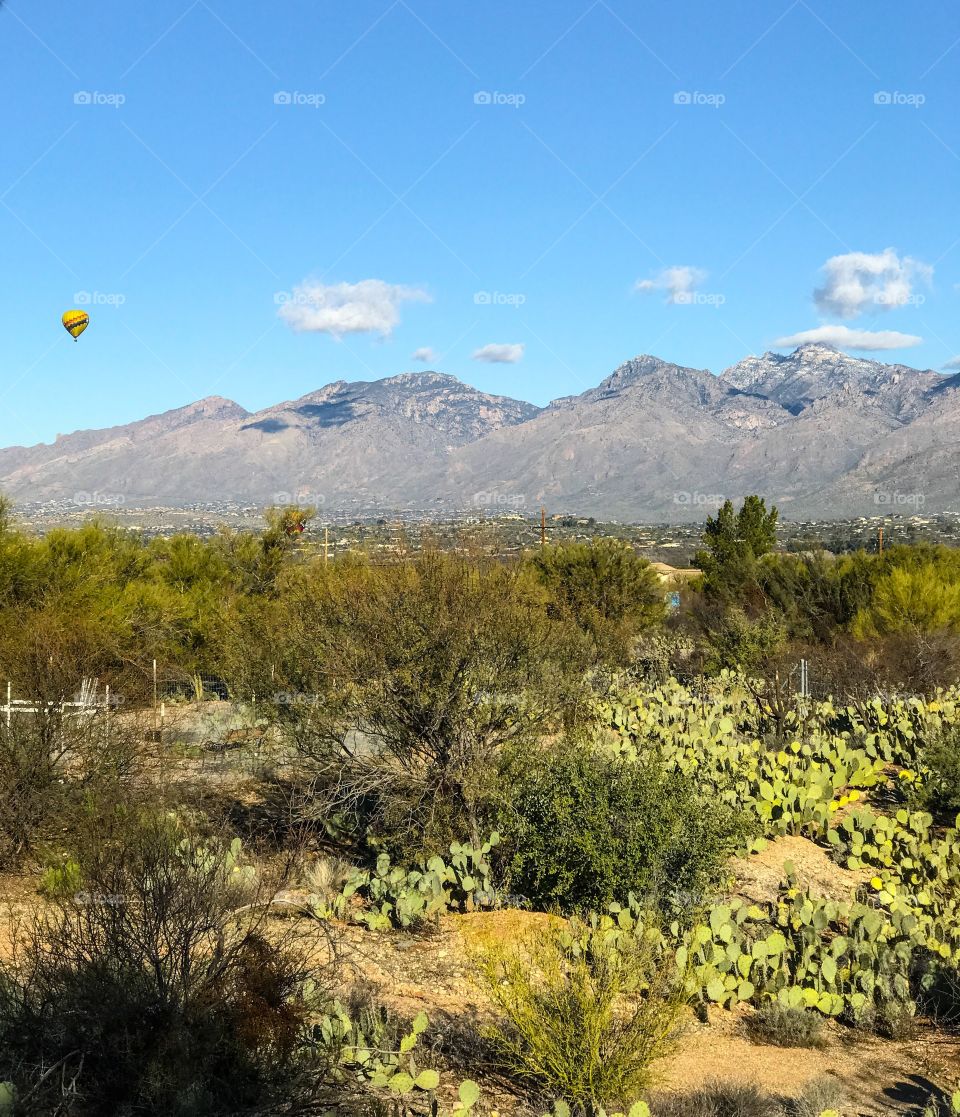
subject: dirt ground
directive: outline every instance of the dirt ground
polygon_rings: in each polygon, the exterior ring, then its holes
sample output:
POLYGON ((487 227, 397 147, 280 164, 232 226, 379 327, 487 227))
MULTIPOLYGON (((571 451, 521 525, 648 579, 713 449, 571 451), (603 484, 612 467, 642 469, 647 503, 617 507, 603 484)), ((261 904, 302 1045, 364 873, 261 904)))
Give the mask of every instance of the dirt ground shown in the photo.
MULTIPOLYGON (((752 1010, 744 1005, 734 1012, 711 1008, 707 1023, 688 1016, 674 1052, 656 1067, 657 1090, 684 1091, 712 1081, 753 1084, 774 1095, 794 1099, 815 1079, 836 1082, 845 1094, 844 1116, 885 1117, 913 1112, 935 1088, 960 1088, 960 1036, 943 1035, 921 1021, 914 1039, 894 1042, 854 1033, 831 1022, 826 1025, 826 1043, 821 1049, 785 1049, 758 1044, 747 1038, 743 1022, 752 1010)), ((553 918, 542 914, 508 910, 444 917, 435 928, 420 934, 371 932, 357 925, 338 925, 332 930, 341 966, 341 993, 360 986, 405 1018, 426 1010, 442 1061, 451 1068, 445 1079, 481 1076, 488 1113, 491 1101, 502 1116, 528 1114, 522 1099, 494 1076, 480 1075, 478 1028, 489 1016, 489 1007, 474 977, 477 954, 515 942, 553 918)), ((165 780, 201 783, 209 793, 242 802, 249 769, 265 761, 258 745, 254 753, 221 748, 231 733, 240 737, 247 727, 225 704, 209 703, 191 717, 169 710, 164 732, 165 780)), ((772 900, 784 875, 784 862, 791 861, 800 882, 818 896, 848 899, 865 877, 835 865, 827 850, 804 838, 788 837, 769 843, 761 853, 732 862, 736 894, 757 902, 772 900)), ((11 927, 39 900, 36 877, 0 875, 0 959, 9 956, 11 927)), ((320 925, 291 911, 282 922, 301 921, 305 937, 320 925)))
MULTIPOLYGON (((707 1023, 688 1015, 673 1053, 656 1067, 655 1088, 659 1091, 684 1091, 712 1082, 752 1084, 784 1099, 797 1098, 812 1081, 827 1079, 839 1085, 847 1101, 842 1110, 845 1116, 884 1117, 916 1111, 934 1088, 960 1087, 960 1036, 946 1036, 921 1021, 915 1038, 897 1043, 855 1033, 832 1023, 826 1024, 826 1043, 822 1049, 786 1049, 758 1044, 747 1038, 743 1022, 752 1010, 743 1005, 733 1012, 712 1008, 707 1023)), ((491 1018, 485 995, 474 979, 477 955, 507 945, 552 922, 551 916, 514 910, 443 916, 436 928, 420 934, 371 932, 357 925, 336 925, 333 929, 334 948, 340 962, 340 992, 345 996, 358 987, 408 1020, 422 1010, 430 1017, 432 1036, 446 1038, 437 1046, 443 1062, 452 1066, 447 1078, 484 1077, 476 1061, 478 1027, 491 1018), (460 1037, 449 1049, 448 1036, 460 1037)), ((786 839, 778 850, 768 849, 753 864, 753 874, 737 891, 765 898, 768 872, 772 881, 784 857, 805 866, 813 884, 819 872, 844 874, 816 847, 802 839, 786 839)), ((38 900, 37 878, 4 875, 0 877, 0 957, 8 956, 11 925, 38 900)), ((504 1117, 529 1113, 522 1098, 494 1075, 484 1086, 484 1098, 504 1117)), ((291 911, 281 920, 286 930, 302 922, 304 936, 315 935, 319 925, 291 911)), ((316 939, 318 958, 329 959, 326 937, 316 939)), ((837 890, 843 877, 832 880, 837 890)))
MULTIPOLYGON (((733 1012, 713 1007, 706 1023, 687 1017, 674 1052, 655 1068, 658 1091, 684 1091, 712 1082, 753 1084, 784 1099, 796 1098, 816 1079, 837 1083, 846 1099, 843 1113, 879 1117, 911 1112, 926 1101, 933 1089, 960 1087, 960 1037, 937 1032, 928 1022, 919 1021, 915 1038, 895 1042, 855 1032, 827 1021, 822 1049, 787 1049, 755 1043, 747 1037, 744 1022, 753 1010, 743 1005, 733 1012)), ((477 955, 517 941, 551 921, 553 916, 509 910, 446 916, 430 934, 373 933, 355 926, 338 927, 339 952, 346 963, 346 981, 367 987, 375 997, 406 1018, 425 1010, 438 1032, 472 1030, 489 1018, 489 1006, 473 976, 477 955)), ((783 861, 792 861, 799 879, 815 893, 845 899, 860 882, 859 876, 837 866, 826 851, 807 839, 788 837, 771 843, 762 853, 734 864, 737 876, 736 893, 759 901, 771 898, 783 876, 783 861)), ((495 1096, 501 1114, 525 1112, 521 1100, 501 1091, 495 1096)))
MULTIPOLYGON (((691 1014, 685 1022, 676 1050, 656 1067, 656 1089, 682 1092, 711 1082, 750 1083, 783 1098, 796 1098, 813 1080, 828 1079, 838 1084, 847 1100, 842 1112, 879 1117, 905 1113, 923 1104, 933 1089, 960 1086, 960 1036, 946 1036, 920 1021, 916 1038, 898 1043, 858 1034, 829 1022, 823 1049, 786 1049, 754 1043, 746 1035, 743 1022, 752 1010, 742 1005, 735 1012, 711 1008, 708 1023, 698 1022, 691 1014)), ((340 948, 348 962, 352 979, 365 985, 400 1015, 411 1017, 424 1010, 438 1030, 482 1022, 490 1013, 483 994, 474 982, 472 957, 478 952, 514 941, 550 921, 550 916, 513 911, 445 917, 432 935, 374 934, 356 927, 342 928, 340 948)), ((496 1100, 500 1113, 523 1112, 521 1101, 499 1093, 496 1100)))

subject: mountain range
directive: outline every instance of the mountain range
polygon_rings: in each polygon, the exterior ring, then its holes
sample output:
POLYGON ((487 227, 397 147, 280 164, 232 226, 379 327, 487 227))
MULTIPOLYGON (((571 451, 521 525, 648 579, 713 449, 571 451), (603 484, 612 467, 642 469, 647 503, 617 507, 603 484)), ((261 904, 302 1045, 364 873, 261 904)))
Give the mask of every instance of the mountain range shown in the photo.
POLYGON ((543 407, 479 391, 444 373, 407 373, 374 382, 336 382, 306 396, 253 413, 220 396, 118 427, 59 436, 53 444, 0 449, 0 489, 20 502, 38 503, 55 500, 140 506, 239 501, 264 504, 296 501, 315 504, 325 512, 419 510, 440 514, 470 509, 562 512, 623 520, 680 522, 703 519, 724 499, 759 493, 778 505, 784 518, 832 518, 960 510, 960 378, 851 356, 823 344, 804 344, 791 353, 746 358, 717 375, 643 355, 626 362, 595 387, 543 407))

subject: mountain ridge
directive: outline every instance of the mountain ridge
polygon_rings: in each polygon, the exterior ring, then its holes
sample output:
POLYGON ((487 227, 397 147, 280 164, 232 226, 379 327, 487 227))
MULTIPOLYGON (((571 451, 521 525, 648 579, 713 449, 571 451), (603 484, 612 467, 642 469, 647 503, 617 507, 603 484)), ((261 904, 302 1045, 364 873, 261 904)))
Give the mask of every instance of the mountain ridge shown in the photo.
POLYGON ((252 412, 219 395, 115 427, 59 435, 54 443, 0 449, 0 488, 21 501, 40 502, 92 491, 112 493, 130 505, 177 504, 234 499, 266 504, 285 494, 306 494, 326 510, 406 508, 456 511, 490 506, 533 507, 546 503, 558 510, 622 519, 699 520, 721 499, 760 491, 793 517, 869 515, 905 494, 923 510, 960 509, 960 452, 952 435, 960 416, 960 377, 857 357, 817 342, 791 351, 746 357, 717 375, 640 353, 579 394, 559 397, 543 407, 477 389, 445 372, 410 371, 373 381, 336 380, 302 396, 252 412))

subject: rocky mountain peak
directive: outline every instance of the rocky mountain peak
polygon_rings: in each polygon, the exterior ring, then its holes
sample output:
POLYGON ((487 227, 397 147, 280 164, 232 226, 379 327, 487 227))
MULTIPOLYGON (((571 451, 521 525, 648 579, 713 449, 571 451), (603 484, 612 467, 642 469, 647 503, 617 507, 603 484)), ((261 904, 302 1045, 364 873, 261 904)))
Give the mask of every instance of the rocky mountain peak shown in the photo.
POLYGON ((796 415, 816 402, 836 395, 846 398, 854 396, 871 405, 880 405, 899 417, 906 413, 915 414, 937 379, 937 375, 896 364, 887 364, 866 358, 852 356, 824 343, 813 342, 801 345, 788 354, 768 352, 761 357, 749 357, 726 369, 720 376, 725 383, 740 390, 772 399, 796 415))
POLYGON ((624 362, 595 387, 545 408, 485 392, 437 370, 406 372, 378 381, 336 381, 302 397, 252 413, 219 395, 127 425, 63 436, 55 445, 0 449, 0 489, 22 502, 69 498, 76 491, 123 491, 128 505, 220 500, 274 502, 278 492, 322 494, 326 510, 455 509, 495 506, 550 508, 631 521, 703 518, 702 494, 736 498, 761 492, 790 513, 836 514, 841 506, 856 515, 874 514, 876 489, 924 493, 927 510, 957 503, 960 451, 954 450, 960 403, 959 379, 849 355, 823 343, 807 343, 789 352, 747 357, 718 376, 643 354, 624 362))

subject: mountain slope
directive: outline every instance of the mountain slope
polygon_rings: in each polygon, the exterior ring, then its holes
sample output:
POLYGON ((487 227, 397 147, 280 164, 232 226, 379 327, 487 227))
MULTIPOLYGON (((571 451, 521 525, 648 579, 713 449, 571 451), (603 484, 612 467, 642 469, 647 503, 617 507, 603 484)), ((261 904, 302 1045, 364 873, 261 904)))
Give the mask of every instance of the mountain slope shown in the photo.
POLYGON ((577 396, 560 399, 519 427, 493 433, 453 455, 441 483, 446 504, 462 506, 490 503, 490 493, 515 506, 535 506, 543 501, 553 507, 623 518, 687 518, 693 510, 703 511, 702 497, 716 493, 715 479, 726 475, 736 445, 758 430, 772 429, 792 418, 777 403, 747 396, 727 386, 707 371, 684 368, 646 355, 625 363, 596 387, 577 396))
POLYGON ((0 451, 0 485, 20 500, 41 501, 94 491, 121 498, 129 504, 207 502, 236 499, 270 503, 299 493, 319 504, 364 505, 403 500, 404 479, 424 472, 454 448, 502 426, 521 422, 540 410, 532 405, 480 392, 447 375, 414 372, 371 383, 339 381, 309 395, 251 414, 232 402, 215 398, 150 419, 100 432, 80 432, 46 446, 0 451))
POLYGON ((487 394, 439 372, 407 373, 374 382, 339 382, 252 414, 220 396, 109 430, 76 432, 48 445, 0 449, 0 487, 19 501, 37 502, 99 492, 137 505, 237 500, 261 503, 302 500, 332 511, 433 510, 439 513, 492 507, 535 508, 543 503, 553 510, 624 519, 700 520, 722 500, 761 492, 793 518, 876 514, 887 506, 929 511, 960 507, 960 454, 955 435, 960 419, 960 378, 852 357, 823 345, 803 345, 791 353, 746 358, 717 376, 645 355, 627 361, 593 388, 542 407, 487 394))

